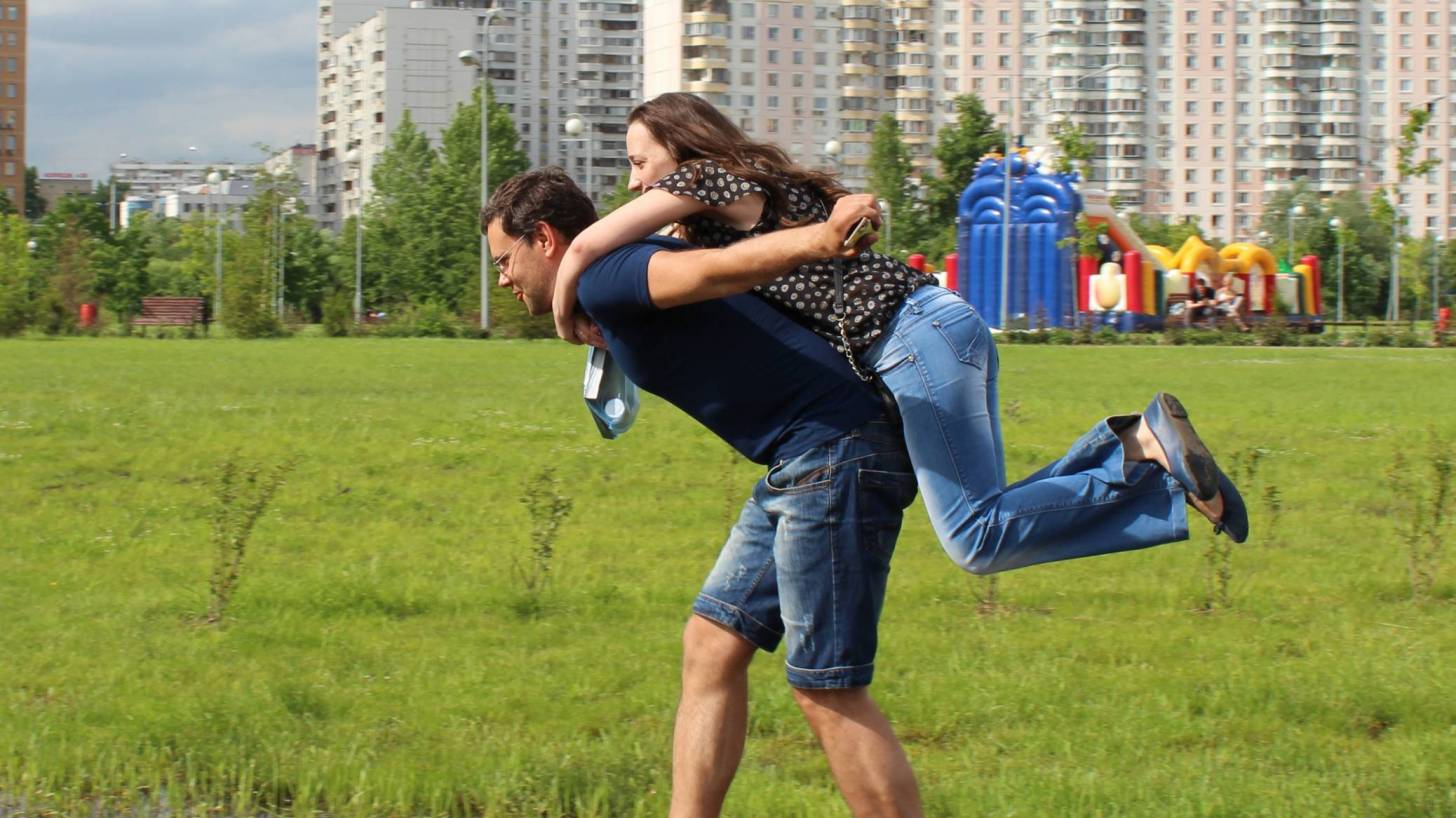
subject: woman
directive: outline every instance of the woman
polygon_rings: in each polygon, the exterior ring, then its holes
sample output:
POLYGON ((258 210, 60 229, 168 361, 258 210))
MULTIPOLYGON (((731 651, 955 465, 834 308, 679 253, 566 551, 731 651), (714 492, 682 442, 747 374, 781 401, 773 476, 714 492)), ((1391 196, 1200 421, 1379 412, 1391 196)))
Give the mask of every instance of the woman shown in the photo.
MULTIPOLYGON (((1205 516, 1240 543, 1247 535, 1247 517, 1237 493, 1198 438, 1177 400, 1160 393, 1142 416, 1124 416, 1100 422, 1060 460, 1005 489, 1002 441, 997 410, 998 354, 987 324, 963 299, 893 258, 866 250, 851 261, 810 263, 775 281, 742 281, 742 285, 788 312, 834 345, 863 379, 878 382, 890 393, 902 418, 907 447, 934 528, 948 555, 966 570, 984 574, 1038 563, 1143 547, 1184 538, 1180 498, 1173 509, 1163 508, 1148 482, 1168 481, 1151 471, 1161 465, 1205 516)), ((830 205, 846 192, 832 177, 797 167, 775 146, 752 142, 711 104, 689 94, 667 93, 639 106, 629 114, 627 140, 632 189, 643 194, 578 235, 558 270, 554 306, 559 334, 576 343, 575 286, 589 264, 605 253, 673 224, 690 243, 717 248, 771 230, 826 220, 830 205)))

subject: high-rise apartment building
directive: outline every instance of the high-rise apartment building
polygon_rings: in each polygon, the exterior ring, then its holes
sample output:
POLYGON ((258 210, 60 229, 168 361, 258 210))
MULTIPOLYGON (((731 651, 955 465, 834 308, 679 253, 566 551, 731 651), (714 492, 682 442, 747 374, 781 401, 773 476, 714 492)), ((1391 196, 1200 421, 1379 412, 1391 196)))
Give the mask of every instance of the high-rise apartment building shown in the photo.
POLYGON ((1032 143, 1049 143, 1051 128, 1066 117, 1082 125, 1098 147, 1092 179, 1130 208, 1171 218, 1195 217, 1211 234, 1228 240, 1252 238, 1266 201, 1299 178, 1325 197, 1353 188, 1371 190, 1395 180, 1395 142, 1410 107, 1429 105, 1435 114, 1418 155, 1439 155, 1444 161, 1437 173, 1401 186, 1412 231, 1448 234, 1456 225, 1451 94, 1456 93, 1452 27, 1456 22, 1456 4, 1448 0, 1406 0, 1396 3, 1361 0, 1269 0, 1226 2, 1219 0, 1053 0, 1043 3, 985 0, 957 13, 965 25, 962 88, 980 95, 1000 117, 1012 115, 1011 99, 1019 100, 1016 129, 1032 143))
POLYGON ((626 173, 625 119, 641 90, 641 8, 634 2, 545 2, 533 0, 319 0, 318 173, 321 225, 335 229, 358 211, 369 194, 371 173, 406 112, 434 146, 459 105, 468 102, 480 81, 480 68, 458 60, 460 52, 486 53, 485 65, 496 100, 511 111, 525 153, 533 165, 563 165, 595 197, 611 190, 626 173), (567 134, 566 123, 576 117, 584 127, 579 134, 567 134), (488 49, 485 34, 486 19, 490 20, 488 49))
POLYGON ((17 209, 23 209, 25 193, 26 76, 27 28, 27 13, 26 0, 5 0, 0 5, 0 190, 4 190, 10 201, 17 209))
POLYGON ((884 113, 894 113, 917 166, 930 167, 937 99, 943 99, 948 77, 956 77, 957 60, 944 58, 934 47, 941 33, 934 11, 932 0, 839 0, 811 2, 731 2, 727 0, 647 0, 644 4, 644 93, 649 98, 668 91, 696 92, 726 111, 752 137, 780 144, 795 161, 815 166, 835 162, 850 185, 862 185, 874 122, 884 113), (840 156, 825 156, 823 147, 832 140, 842 145, 840 156))
POLYGON ((1430 154, 1444 160, 1436 172, 1401 186, 1412 231, 1456 236, 1456 148, 1453 140, 1456 3, 1451 0, 988 0, 854 0, 786 2, 755 0, 645 0, 645 95, 677 90, 697 92, 729 112, 754 137, 776 142, 805 164, 828 165, 821 146, 832 139, 844 145, 839 167, 851 187, 863 187, 870 131, 880 114, 893 112, 919 167, 930 167, 936 131, 953 121, 953 96, 974 92, 1028 144, 1049 144, 1052 127, 1065 119, 1080 124, 1097 147, 1091 183, 1109 190, 1127 207, 1170 218, 1197 218, 1210 233, 1224 239, 1250 238, 1269 197, 1301 178, 1323 195, 1387 185, 1395 178, 1395 143, 1409 107, 1429 105, 1435 114, 1417 158, 1430 154))

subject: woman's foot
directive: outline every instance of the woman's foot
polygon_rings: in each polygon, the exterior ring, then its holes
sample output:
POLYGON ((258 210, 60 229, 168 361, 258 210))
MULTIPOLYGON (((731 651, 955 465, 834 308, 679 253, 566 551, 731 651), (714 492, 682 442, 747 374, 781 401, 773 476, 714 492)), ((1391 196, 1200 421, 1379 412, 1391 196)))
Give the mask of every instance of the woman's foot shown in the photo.
POLYGON ((1143 451, 1181 484, 1190 495, 1204 501, 1212 500, 1218 491, 1219 470, 1213 456, 1194 429, 1182 404, 1172 394, 1158 393, 1144 412, 1137 428, 1138 442, 1143 451))

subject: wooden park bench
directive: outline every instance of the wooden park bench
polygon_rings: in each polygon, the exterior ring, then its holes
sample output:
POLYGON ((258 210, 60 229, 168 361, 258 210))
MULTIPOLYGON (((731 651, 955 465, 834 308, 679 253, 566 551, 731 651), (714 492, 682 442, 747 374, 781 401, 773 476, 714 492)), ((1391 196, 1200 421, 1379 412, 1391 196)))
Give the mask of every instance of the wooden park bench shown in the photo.
POLYGON ((204 299, 200 297, 153 297, 142 297, 141 313, 132 319, 132 324, 142 326, 154 325, 187 326, 203 324, 206 331, 207 323, 204 307, 204 299))

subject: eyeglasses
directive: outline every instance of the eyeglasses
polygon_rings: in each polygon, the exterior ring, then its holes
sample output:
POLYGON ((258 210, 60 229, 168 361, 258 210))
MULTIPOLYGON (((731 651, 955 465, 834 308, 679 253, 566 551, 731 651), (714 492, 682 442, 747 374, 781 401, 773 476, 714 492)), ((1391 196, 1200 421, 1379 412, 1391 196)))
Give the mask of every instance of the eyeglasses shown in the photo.
POLYGON ((526 233, 520 236, 504 253, 492 259, 492 263, 498 271, 504 272, 505 268, 509 261, 509 258, 519 244, 531 235, 526 233))

